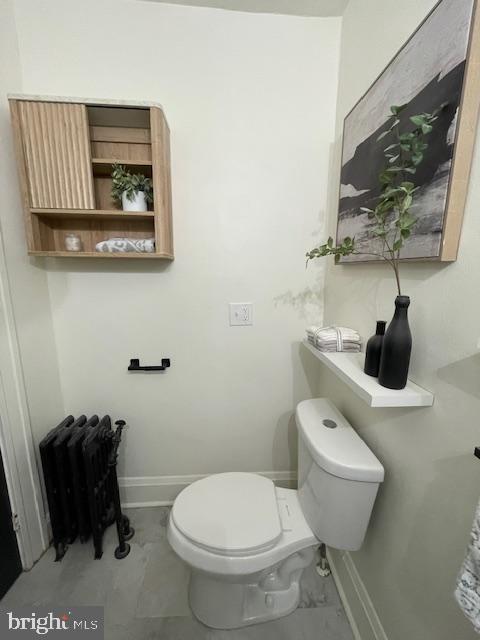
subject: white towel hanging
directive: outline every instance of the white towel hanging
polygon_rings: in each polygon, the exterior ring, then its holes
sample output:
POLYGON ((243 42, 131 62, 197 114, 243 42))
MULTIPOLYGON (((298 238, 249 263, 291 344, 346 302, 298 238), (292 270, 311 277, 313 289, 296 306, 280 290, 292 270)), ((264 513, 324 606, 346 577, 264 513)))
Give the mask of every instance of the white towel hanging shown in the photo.
POLYGON ((459 575, 457 581, 457 586, 455 592, 455 597, 462 610, 465 615, 471 622, 476 632, 480 634, 480 502, 476 510, 472 527, 469 547, 459 575))

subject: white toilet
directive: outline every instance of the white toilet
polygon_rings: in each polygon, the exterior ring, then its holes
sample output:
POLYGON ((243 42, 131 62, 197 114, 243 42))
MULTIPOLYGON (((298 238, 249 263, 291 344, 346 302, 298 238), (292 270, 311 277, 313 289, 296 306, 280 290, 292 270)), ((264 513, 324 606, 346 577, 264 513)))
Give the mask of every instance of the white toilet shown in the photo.
POLYGON ((300 402, 295 413, 299 434, 299 465, 298 490, 278 488, 269 480, 257 474, 233 472, 216 474, 193 483, 180 493, 172 507, 168 527, 168 540, 175 551, 192 569, 189 591, 190 605, 196 617, 208 626, 221 629, 230 629, 265 621, 291 613, 299 604, 299 582, 303 569, 313 562, 316 547, 322 542, 337 549, 358 550, 362 544, 378 488, 384 477, 384 467, 330 401, 323 398, 300 402))

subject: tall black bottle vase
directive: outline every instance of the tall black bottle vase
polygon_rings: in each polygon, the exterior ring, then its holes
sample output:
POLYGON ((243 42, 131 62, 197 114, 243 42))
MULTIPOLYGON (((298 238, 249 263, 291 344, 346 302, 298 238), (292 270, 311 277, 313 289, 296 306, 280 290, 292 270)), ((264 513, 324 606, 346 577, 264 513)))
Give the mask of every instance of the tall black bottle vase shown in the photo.
POLYGON ((410 298, 407 296, 397 296, 395 303, 395 312, 393 318, 388 327, 384 337, 382 348, 378 381, 380 385, 387 388, 399 390, 404 388, 407 382, 412 345, 412 338, 408 320, 408 308, 410 304, 410 298))

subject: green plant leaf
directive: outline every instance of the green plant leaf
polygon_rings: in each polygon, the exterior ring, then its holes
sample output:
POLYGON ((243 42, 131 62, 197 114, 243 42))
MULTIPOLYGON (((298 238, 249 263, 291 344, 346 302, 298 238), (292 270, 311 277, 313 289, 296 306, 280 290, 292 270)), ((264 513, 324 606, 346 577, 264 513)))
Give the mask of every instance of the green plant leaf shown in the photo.
POLYGON ((404 211, 398 219, 396 225, 401 229, 409 229, 417 222, 417 218, 413 217, 408 211, 404 211))
POLYGON ((405 210, 407 210, 412 206, 413 200, 413 199, 412 195, 409 194, 405 196, 405 197, 403 200, 403 207, 401 207, 405 210))
POLYGON ((420 127, 425 123, 425 119, 424 115, 417 115, 410 117, 410 121, 417 126, 420 127))
POLYGON ((418 153, 414 153, 412 156, 412 161, 415 166, 418 166, 423 160, 423 153, 419 152, 418 153))
POLYGON ((400 188, 395 188, 388 185, 387 185, 384 192, 382 196, 382 198, 390 198, 395 195, 404 191, 400 188))
POLYGON ((384 200, 383 200, 378 204, 376 208, 376 212, 380 214, 384 214, 392 210, 395 206, 395 201, 390 199, 386 199, 384 200))
POLYGON ((379 180, 381 184, 386 185, 391 184, 393 181, 393 176, 388 173, 384 170, 379 176, 379 180))
POLYGON ((406 103, 404 104, 399 106, 395 105, 391 106, 390 109, 393 115, 397 115, 401 113, 408 105, 408 103, 406 103))

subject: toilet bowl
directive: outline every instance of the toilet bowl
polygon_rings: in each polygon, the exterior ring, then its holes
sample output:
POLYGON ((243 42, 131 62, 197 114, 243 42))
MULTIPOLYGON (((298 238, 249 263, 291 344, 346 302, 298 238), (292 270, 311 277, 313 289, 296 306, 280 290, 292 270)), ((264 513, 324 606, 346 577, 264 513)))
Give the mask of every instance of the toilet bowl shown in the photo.
POLYGON ((173 549, 193 569, 189 590, 190 605, 196 617, 209 627, 229 629, 267 620, 289 613, 297 607, 299 599, 299 582, 302 570, 312 562, 318 541, 305 520, 299 504, 296 491, 275 487, 271 481, 259 475, 243 473, 222 473, 195 482, 182 493, 172 509, 168 529, 168 539, 173 549), (190 507, 199 520, 182 518, 190 507), (205 542, 210 532, 212 538, 209 544, 205 542))
POLYGON ((195 616, 206 625, 214 628, 231 629, 269 620, 291 613, 299 605, 299 583, 303 570, 314 561, 316 547, 322 542, 337 548, 355 550, 362 544, 379 484, 383 481, 384 471, 381 464, 340 413, 327 399, 303 401, 297 408, 296 419, 299 431, 299 477, 298 490, 275 487, 272 481, 258 474, 237 472, 215 474, 193 483, 181 492, 175 501, 170 514, 167 533, 170 544, 179 557, 192 568, 189 589, 190 606, 195 616))

